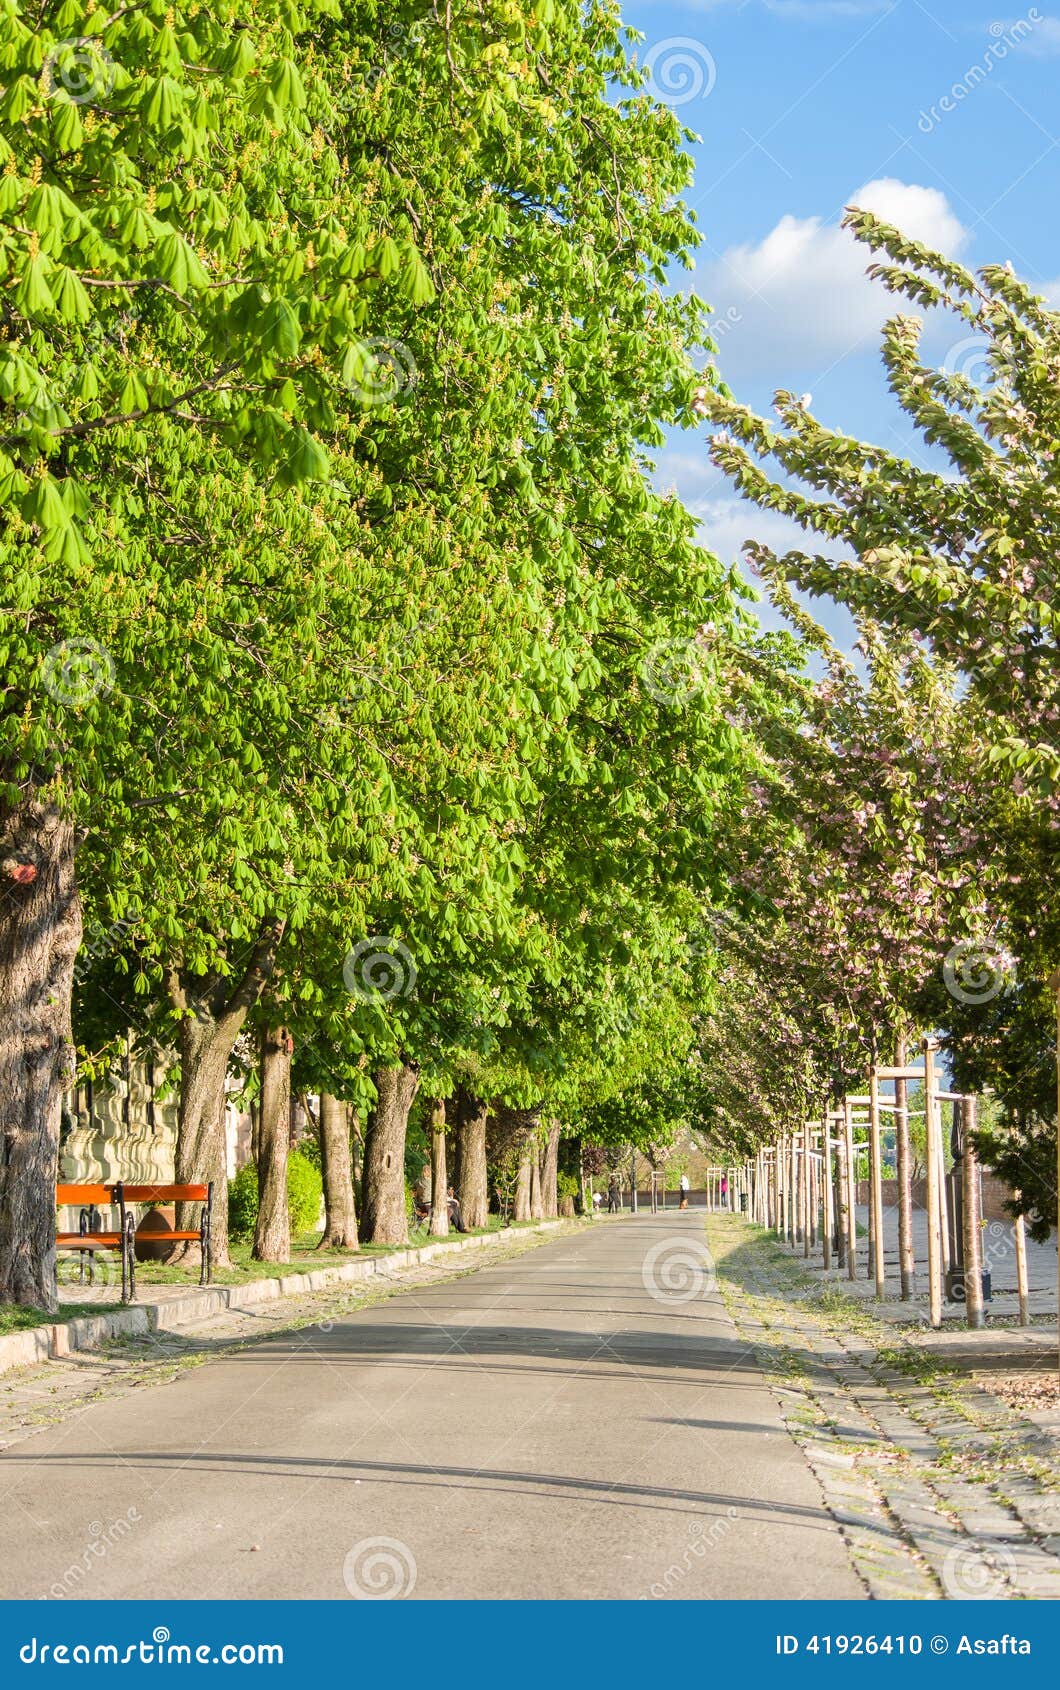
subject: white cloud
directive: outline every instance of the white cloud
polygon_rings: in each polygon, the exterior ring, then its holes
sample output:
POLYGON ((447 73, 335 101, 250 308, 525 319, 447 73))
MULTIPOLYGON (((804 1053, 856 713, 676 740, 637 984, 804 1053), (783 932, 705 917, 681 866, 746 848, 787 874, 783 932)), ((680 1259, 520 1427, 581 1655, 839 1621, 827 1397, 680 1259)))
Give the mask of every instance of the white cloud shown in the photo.
POLYGON ((726 563, 742 563, 744 547, 751 540, 765 544, 780 554, 796 549, 816 551, 820 543, 790 518, 779 513, 764 510, 737 496, 696 498, 688 501, 688 507, 701 523, 700 541, 726 563))
MULTIPOLYGON (((1037 57, 1051 57, 1060 56, 1060 18, 1048 16, 1033 19, 1033 28, 1023 35, 1018 43, 1018 49, 1037 57)), ((1008 27, 1010 34, 1014 27, 1011 23, 1008 27)))
MULTIPOLYGON (((733 495, 685 500, 688 507, 700 520, 699 542, 723 562, 738 564, 744 579, 762 591, 761 583, 755 583, 743 558, 743 548, 750 538, 765 544, 778 555, 795 550, 837 557, 849 555, 845 549, 808 533, 792 519, 778 513, 760 509, 744 499, 733 495)), ((841 648, 850 651, 859 634, 847 610, 830 599, 797 593, 796 597, 841 648)), ((790 626, 765 597, 753 609, 763 627, 773 630, 790 626)))
MULTIPOLYGON (((882 323, 899 308, 894 296, 864 275, 872 255, 838 224, 786 214, 760 242, 736 245, 699 269, 696 286, 725 325, 720 340, 720 365, 724 375, 738 379, 769 371, 775 386, 812 385, 812 378, 849 353, 873 347, 882 323)), ((871 211, 915 239, 952 257, 966 245, 967 233, 941 191, 884 177, 867 183, 850 196, 850 202, 871 211)))
POLYGON ((693 446, 672 444, 661 456, 654 480, 661 490, 675 490, 683 505, 700 522, 699 541, 726 564, 738 564, 747 575, 743 559, 744 548, 751 539, 765 544, 780 554, 790 550, 803 550, 833 557, 849 555, 845 547, 809 533, 786 514, 758 507, 735 492, 726 475, 711 462, 706 437, 697 437, 693 446))

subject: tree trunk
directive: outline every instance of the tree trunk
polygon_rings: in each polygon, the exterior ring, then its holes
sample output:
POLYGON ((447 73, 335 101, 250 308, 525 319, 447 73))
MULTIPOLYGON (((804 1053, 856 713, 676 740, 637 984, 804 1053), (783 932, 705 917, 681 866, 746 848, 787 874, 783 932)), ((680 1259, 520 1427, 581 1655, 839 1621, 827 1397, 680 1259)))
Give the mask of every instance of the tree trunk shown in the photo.
MULTIPOLYGON (((180 1023, 180 1085, 177 1140, 175 1151, 175 1181, 179 1184, 203 1184, 213 1181, 213 1200, 211 1221, 211 1252, 214 1265, 229 1266, 227 1222, 228 1208, 227 1157, 225 1118, 225 1083, 227 1067, 244 1015, 240 1015, 239 1024, 233 1027, 225 1015, 216 1021, 203 1004, 198 1014, 190 1015, 180 1023)), ((198 1230, 201 1204, 177 1204, 176 1230, 198 1230)), ((170 1262, 191 1265, 199 1263, 202 1252, 196 1243, 177 1244, 170 1262)))
POLYGON ((372 1075, 378 1098, 368 1118, 365 1143, 362 1200, 362 1226, 365 1240, 374 1243, 399 1244, 407 1243, 407 1217, 405 1191, 404 1158, 408 1118, 418 1085, 418 1070, 406 1064, 399 1067, 379 1070, 372 1075))
POLYGON ((542 1165, 541 1182, 541 1194, 543 1214, 545 1218, 556 1218, 558 1214, 558 1163, 560 1136, 560 1123, 554 1119, 549 1124, 542 1165))
POLYGON ((260 1122, 257 1166, 259 1199, 252 1255, 253 1260, 284 1263, 290 1260, 290 1220, 287 1189, 287 1165, 290 1135, 293 1040, 285 1028, 263 1030, 260 1048, 260 1122))
POLYGON ((359 1247, 355 1200, 352 1178, 349 1106, 326 1092, 320 1096, 319 1136, 325 1208, 325 1229, 318 1248, 329 1247, 356 1251, 359 1247))
MULTIPOLYGON (((275 967, 276 955, 284 933, 284 922, 277 920, 263 930, 251 954, 245 973, 232 991, 227 976, 185 976, 176 964, 166 970, 166 989, 172 1005, 181 1015, 180 1050, 181 1074, 175 1166, 175 1183, 192 1184, 213 1183, 211 1252, 214 1265, 229 1266, 228 1233, 228 1185, 225 1113, 225 1082, 228 1063, 250 1008, 258 1001, 275 967)), ((177 1230, 196 1230, 199 1224, 201 1204, 177 1204, 177 1230)), ((197 1243, 177 1244, 171 1263, 198 1264, 201 1253, 197 1243)))
POLYGON ((539 1141, 535 1139, 532 1143, 531 1148, 530 1216, 532 1220, 544 1219, 542 1183, 541 1148, 539 1141))
POLYGON ((81 911, 76 881, 74 828, 56 809, 31 799, 12 811, 0 811, 0 1300, 54 1311, 57 1305, 55 1266, 55 1192, 62 1099, 74 1076, 71 1000, 75 961, 81 938, 81 911))
POLYGON ((351 1110, 349 1116, 351 1129, 350 1136, 351 1178, 355 1202, 355 1207, 361 1189, 364 1141, 359 1116, 351 1110))
POLYGON ((469 1230, 484 1229, 488 1223, 488 1181, 486 1141, 488 1108, 485 1102, 461 1088, 457 1094, 457 1132, 459 1147, 459 1184, 456 1189, 464 1227, 469 1230))
POLYGON ((430 1235, 436 1237, 447 1237, 449 1232, 449 1225, 447 1191, 448 1187, 446 1148, 446 1110, 444 1100, 439 1099, 434 1101, 431 1112, 431 1206, 429 1228, 430 1235))
POLYGON ((519 1164, 515 1195, 513 1218, 514 1222, 528 1222, 531 1218, 532 1165, 535 1152, 534 1142, 530 1140, 523 1147, 519 1164))
POLYGON ((453 1187, 455 1193, 459 1191, 461 1173, 460 1158, 460 1135, 456 1124, 458 1097, 454 1097, 447 1103, 447 1118, 449 1125, 446 1150, 448 1183, 453 1187))

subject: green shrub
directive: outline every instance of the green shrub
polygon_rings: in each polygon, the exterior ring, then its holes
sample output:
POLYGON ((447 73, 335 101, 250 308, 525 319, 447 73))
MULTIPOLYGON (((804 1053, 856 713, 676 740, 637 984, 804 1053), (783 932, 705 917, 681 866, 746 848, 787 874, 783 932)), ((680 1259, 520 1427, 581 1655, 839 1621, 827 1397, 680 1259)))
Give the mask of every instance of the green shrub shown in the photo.
POLYGON ((319 1138, 315 1132, 309 1131, 298 1142, 297 1151, 292 1153, 303 1157, 317 1170, 321 1170, 321 1155, 319 1138))
POLYGON ((258 1186, 257 1173, 254 1163, 250 1161, 240 1169, 228 1187, 229 1215, 229 1237, 239 1243, 253 1238, 258 1208, 258 1186))
POLYGON ((576 1175, 571 1173, 560 1171, 557 1176, 557 1195, 561 1198, 565 1196, 575 1198, 579 1195, 580 1188, 579 1181, 576 1175))
POLYGON ((287 1168, 287 1181, 288 1203, 292 1234, 298 1234, 313 1230, 318 1226, 323 1188, 321 1172, 300 1150, 289 1153, 287 1168))
MULTIPOLYGON (((287 1167, 287 1191, 291 1230, 294 1235, 313 1230, 318 1224, 322 1191, 321 1173, 301 1151, 290 1152, 287 1167)), ((257 1171, 253 1162, 248 1162, 229 1183, 229 1236, 236 1242, 248 1241, 253 1238, 258 1210, 258 1186, 257 1171)))

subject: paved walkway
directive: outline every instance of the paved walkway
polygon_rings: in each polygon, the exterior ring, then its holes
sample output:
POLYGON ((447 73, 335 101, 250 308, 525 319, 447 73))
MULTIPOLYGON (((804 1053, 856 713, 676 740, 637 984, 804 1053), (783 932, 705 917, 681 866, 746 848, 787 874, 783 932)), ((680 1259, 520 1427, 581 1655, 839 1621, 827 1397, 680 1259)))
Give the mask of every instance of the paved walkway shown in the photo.
MULTIPOLYGON (((709 1227, 728 1307, 773 1379, 790 1428, 818 1475, 832 1514, 841 1524, 856 1565, 873 1597, 975 1599, 1060 1598, 1060 1455, 1047 1416, 1026 1419, 971 1379, 949 1370, 959 1333, 922 1335, 888 1326, 884 1307, 869 1307, 848 1297, 849 1286, 826 1283, 773 1237, 731 1217, 714 1217, 709 1227)), ((1020 1344, 1044 1335, 1029 1331, 1008 1339, 1020 1344)), ((964 1340, 993 1336, 974 1332, 964 1340)))
MULTIPOLYGON (((912 1211, 916 1273, 916 1297, 913 1303, 901 1303, 897 1208, 884 1209, 884 1261, 888 1296, 883 1306, 876 1305, 875 1312, 883 1318, 904 1322, 918 1318, 927 1319, 928 1295, 928 1248, 926 1211, 917 1207, 912 1211)), ((992 1301, 986 1305, 989 1318, 996 1324, 1015 1323, 1018 1317, 1015 1238, 1012 1223, 995 1220, 987 1222, 982 1235, 983 1262, 992 1276, 992 1301)), ((1057 1316, 1057 1247, 1055 1231, 1045 1244, 1026 1238, 1028 1271, 1030 1318, 1057 1316)), ((850 1281, 845 1270, 833 1265, 830 1277, 850 1295, 874 1299, 875 1287, 870 1267, 868 1207, 861 1205, 856 1212, 859 1231, 856 1280, 850 1281)), ((943 1322, 964 1324, 964 1305, 943 1301, 943 1322)), ((821 1245, 817 1242, 806 1262, 807 1270, 824 1278, 821 1245)), ((801 1242, 793 1252, 798 1258, 804 1254, 801 1242)))
POLYGON ((422 1597, 863 1597, 841 1533, 748 1342, 739 1336, 711 1281, 701 1212, 606 1221, 459 1279, 424 1284, 355 1314, 279 1336, 92 1404, 0 1455, 0 1501, 17 1554, 9 1558, 0 1596, 316 1598, 398 1594, 422 1597))

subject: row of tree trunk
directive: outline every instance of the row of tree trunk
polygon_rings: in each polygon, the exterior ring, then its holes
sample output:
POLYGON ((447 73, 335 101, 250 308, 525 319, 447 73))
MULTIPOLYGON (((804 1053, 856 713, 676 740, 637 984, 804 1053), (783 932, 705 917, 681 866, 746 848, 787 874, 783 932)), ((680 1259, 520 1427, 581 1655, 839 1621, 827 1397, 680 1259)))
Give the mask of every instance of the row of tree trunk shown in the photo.
MULTIPOLYGON (((72 825, 56 808, 33 800, 0 815, 0 1002, 15 1009, 0 1018, 0 1300, 55 1308, 55 1199, 62 1097, 73 1077, 75 1057, 70 1014, 74 965, 82 933, 72 825)), ((218 1266, 229 1262, 225 1111, 227 1067, 248 1018, 263 1001, 285 928, 281 921, 266 923, 239 967, 207 977, 190 977, 175 965, 166 975, 167 997, 180 1018, 180 1086, 175 1178, 178 1183, 213 1182, 213 1250, 218 1266)), ((403 1243, 407 1235, 404 1164, 408 1117, 420 1083, 417 1068, 405 1062, 374 1074, 377 1100, 365 1124, 360 1229, 355 1210, 349 1108, 334 1097, 322 1099, 319 1123, 326 1217, 323 1244, 356 1249, 359 1235, 370 1242, 403 1243)), ((292 1042, 285 1027, 272 1027, 261 1036, 261 1099, 255 1146, 260 1188, 254 1251, 261 1259, 284 1260, 291 1250, 287 1194, 292 1042)), ((432 1107, 432 1236, 448 1232, 447 1186, 455 1185, 466 1227, 484 1226, 488 1213, 487 1136, 491 1121, 488 1103, 463 1090, 432 1107)), ((538 1133, 524 1129, 513 1219, 555 1215, 559 1127, 551 1128, 541 1155, 538 1133)), ((198 1220, 187 1205, 178 1205, 177 1230, 193 1230, 198 1220)))
MULTIPOLYGON (((490 1207, 488 1167, 490 1143, 518 1146, 519 1164, 512 1219, 519 1222, 556 1216, 560 1125, 554 1121, 543 1136, 537 1113, 499 1108, 492 1114, 488 1102, 462 1087, 449 1100, 433 1099, 430 1112, 431 1236, 444 1238, 450 1231, 448 1194, 451 1185, 458 1200, 463 1227, 473 1231, 487 1226, 490 1207)), ((356 1250, 360 1241, 400 1245, 408 1240, 404 1154, 408 1122, 419 1084, 419 1073, 411 1063, 378 1070, 373 1076, 377 1098, 365 1124, 359 1222, 356 1208, 351 1146, 350 1106, 327 1094, 321 1098, 318 1125, 326 1223, 320 1246, 356 1250)), ((291 1251, 286 1182, 293 1043, 284 1028, 265 1032, 261 1042, 261 1098, 255 1148, 259 1180, 259 1206, 253 1253, 260 1260, 285 1261, 291 1251)))

